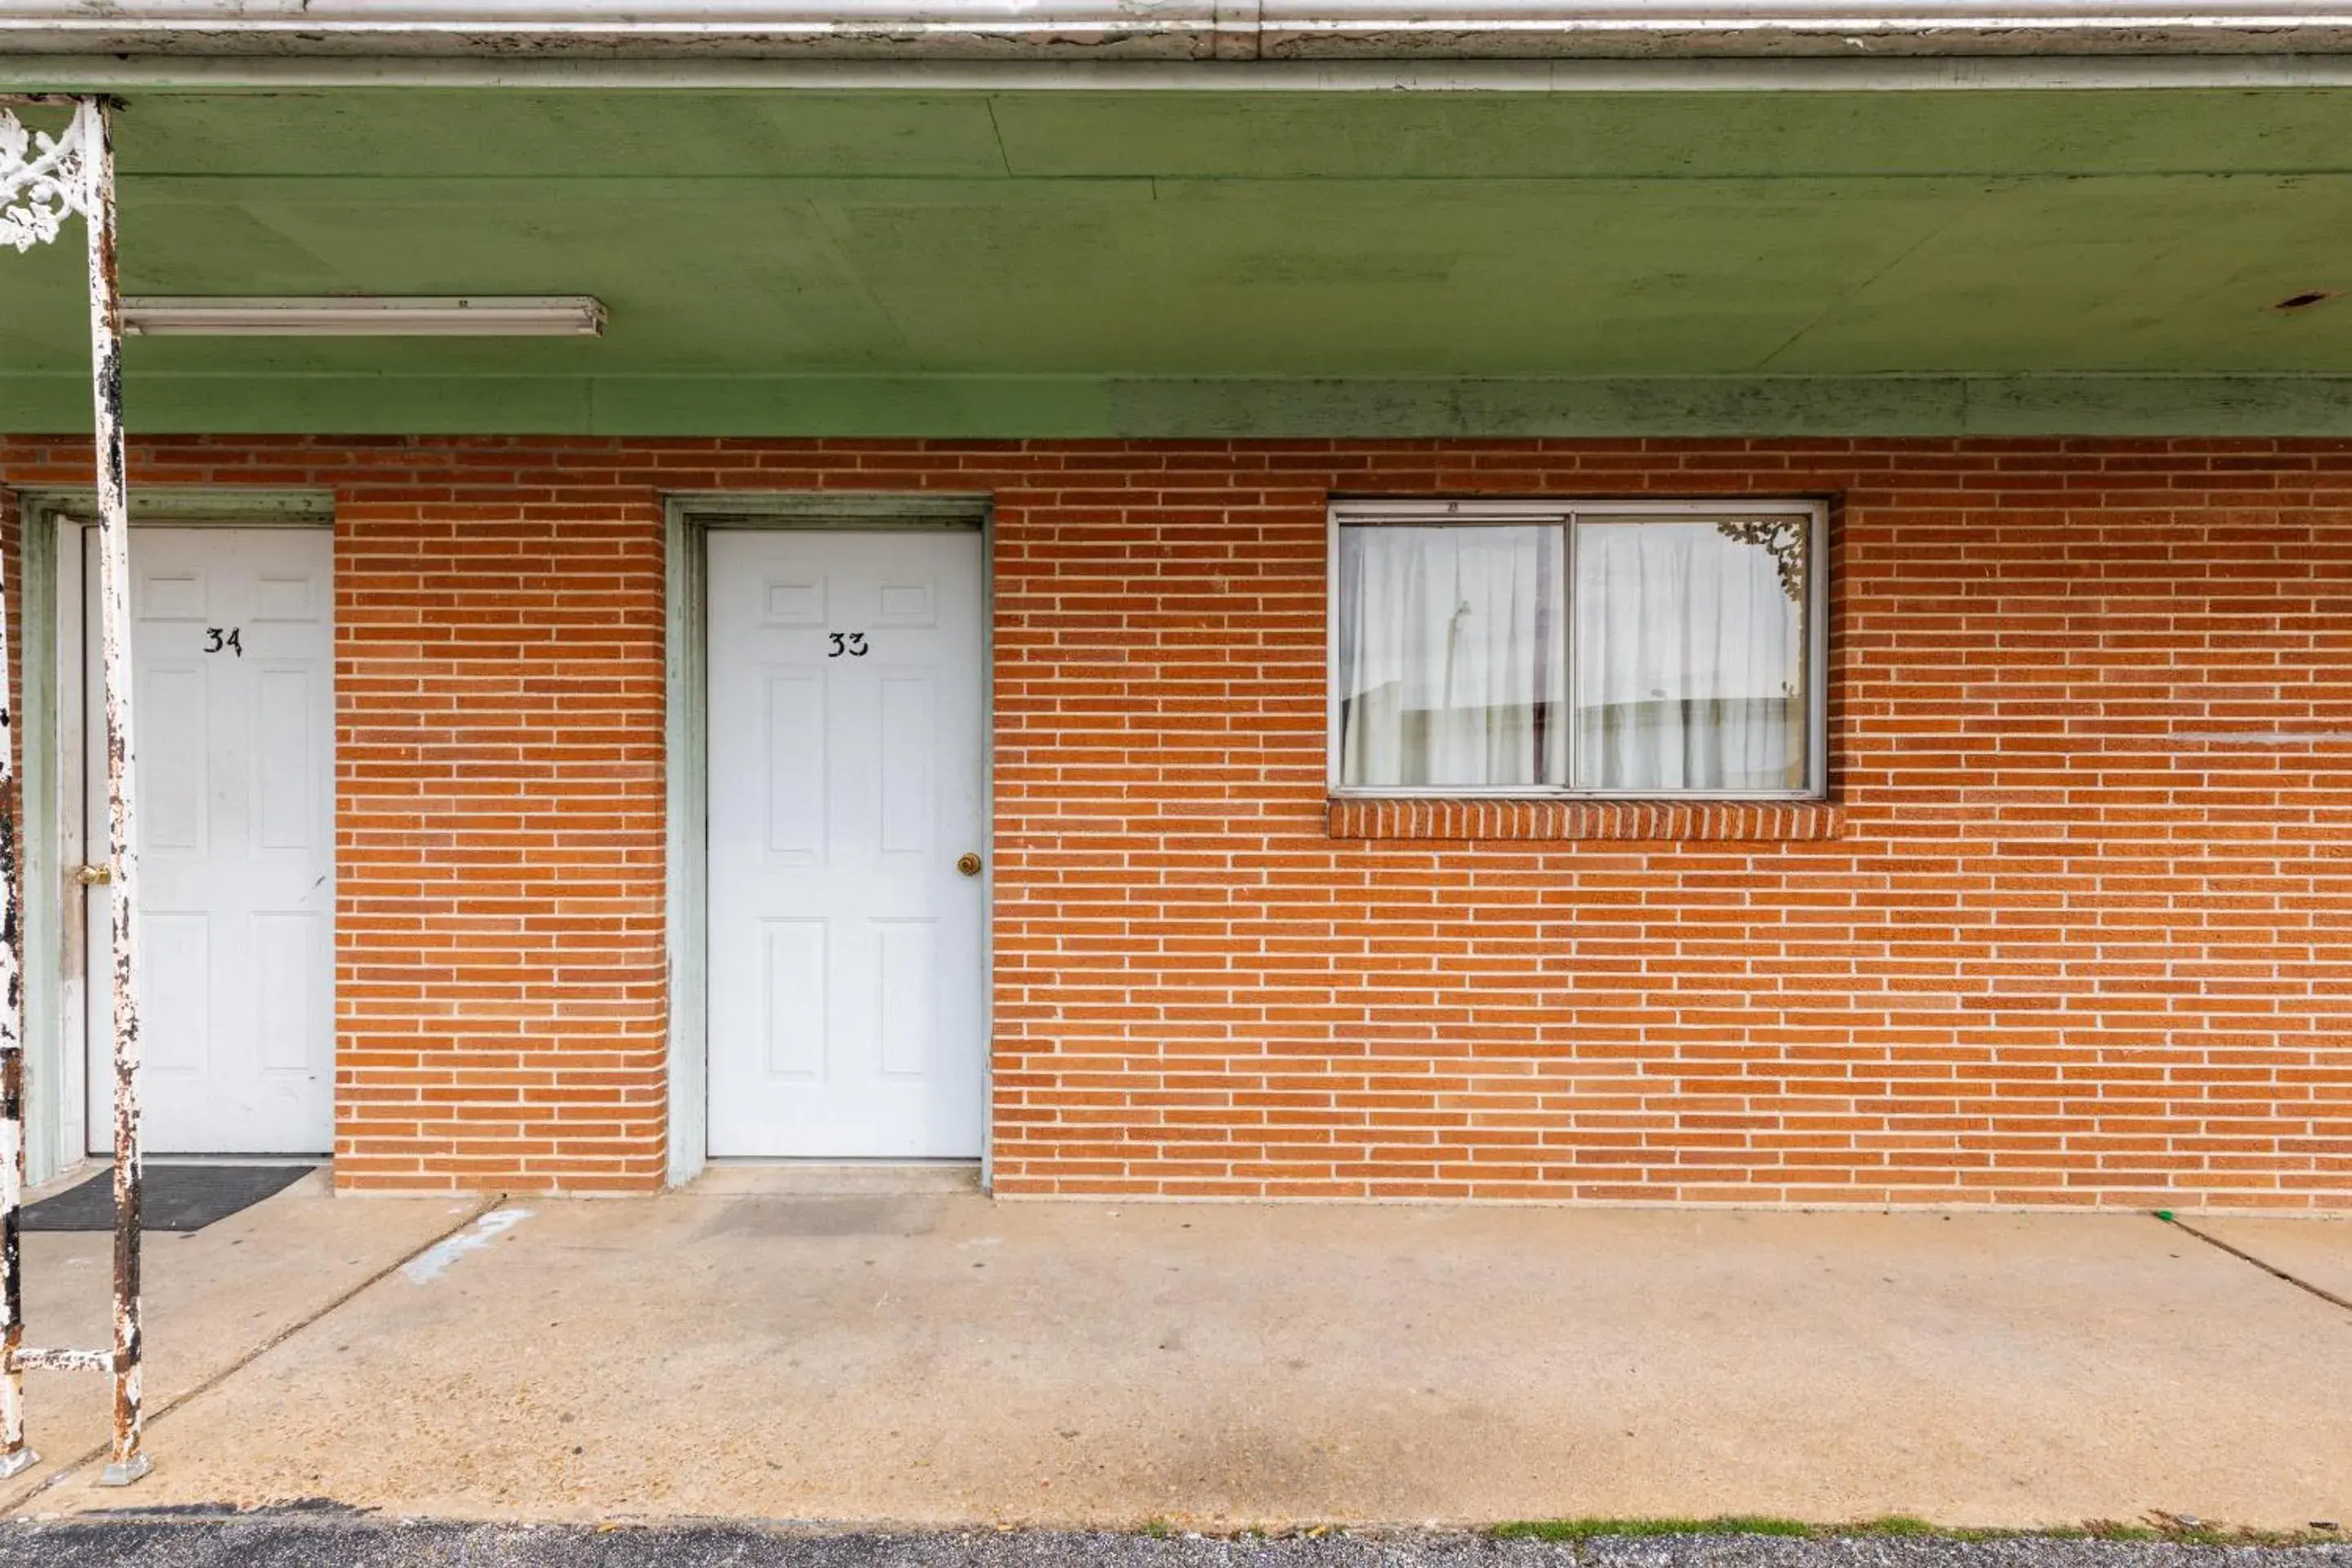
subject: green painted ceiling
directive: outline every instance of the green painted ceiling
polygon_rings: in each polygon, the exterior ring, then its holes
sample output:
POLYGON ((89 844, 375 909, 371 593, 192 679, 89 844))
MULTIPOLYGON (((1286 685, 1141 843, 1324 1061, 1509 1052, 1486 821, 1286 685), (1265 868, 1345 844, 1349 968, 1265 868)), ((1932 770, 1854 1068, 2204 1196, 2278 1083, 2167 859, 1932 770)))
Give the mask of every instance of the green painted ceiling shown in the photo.
MULTIPOLYGON (((2352 300, 2288 315, 2271 307, 2288 294, 2352 285, 2352 91, 2310 90, 1561 93, 398 90, 139 95, 119 118, 124 288, 132 293, 595 293, 612 310, 603 341, 134 341, 128 352, 131 417, 152 428, 450 428, 1100 433, 1641 426, 1645 388, 1660 427, 1789 422, 1810 427, 1952 427, 1961 403, 2050 401, 2074 385, 2118 386, 2124 406, 2188 401, 2217 419, 2352 428, 2352 300)), ((0 428, 86 422, 79 247, 0 259, 0 428)), ((2156 428, 2203 417, 2188 406, 2146 416, 2156 428)))

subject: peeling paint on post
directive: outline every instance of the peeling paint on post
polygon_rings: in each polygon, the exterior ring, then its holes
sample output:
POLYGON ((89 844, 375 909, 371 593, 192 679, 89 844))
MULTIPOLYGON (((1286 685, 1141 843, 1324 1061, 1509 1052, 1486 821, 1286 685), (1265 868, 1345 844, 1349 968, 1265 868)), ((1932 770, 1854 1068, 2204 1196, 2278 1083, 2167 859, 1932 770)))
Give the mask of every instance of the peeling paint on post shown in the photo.
POLYGON ((87 215, 100 567, 101 638, 110 849, 110 916, 114 1084, 114 1159, 113 1447, 100 1484, 125 1486, 147 1472, 151 1463, 142 1452, 142 1203, 143 1167, 139 1102, 141 1039, 133 931, 137 894, 126 462, 122 423, 121 345, 110 135, 103 105, 86 100, 77 111, 89 200, 87 215))
POLYGON ((57 239, 64 218, 79 212, 88 224, 89 306, 102 553, 104 671, 113 862, 114 1039, 116 1112, 113 1347, 102 1352, 27 1350, 23 1346, 21 1209, 25 1172, 22 895, 17 882, 13 716, 4 694, 7 648, 4 614, 0 614, 0 1477, 17 1473, 36 1461, 25 1439, 22 1373, 30 1366, 80 1368, 100 1364, 114 1375, 114 1440, 104 1482, 126 1485, 149 1468, 140 1448, 142 1360, 138 1014, 131 933, 131 756, 128 680, 127 497, 111 155, 105 106, 96 99, 79 99, 64 134, 35 136, 0 108, 0 242, 22 250, 57 239))
POLYGON ((110 804, 115 1135, 113 1343, 109 1351, 34 1350, 22 1346, 20 1214, 25 1161, 21 891, 17 886, 14 804, 13 716, 6 700, 5 591, 0 591, 0 1478, 18 1473, 37 1460, 25 1442, 22 1373, 30 1367, 108 1371, 113 1376, 114 1436, 100 1485, 127 1486, 152 1468, 141 1449, 142 1339, 141 1310, 142 1157, 140 1138, 140 1027, 133 938, 135 873, 126 468, 112 158, 105 100, 97 98, 8 100, 73 106, 72 124, 61 136, 32 135, 0 101, 0 243, 23 251, 58 239, 64 218, 79 212, 87 223, 98 503, 100 519, 103 679, 110 804))
MULTIPOLYGON (((17 877, 14 714, 5 680, 8 665, 5 584, 0 584, 0 1479, 19 1474, 38 1460, 26 1439, 23 1373, 33 1362, 24 1350, 21 1214, 26 1162, 26 1095, 23 1016, 22 894, 17 877)), ((90 183, 81 142, 89 104, 76 100, 72 125, 60 136, 35 135, 0 107, 0 243, 22 251, 56 240, 68 216, 86 211, 90 183)))
POLYGON ((21 1218, 26 1155, 22 964, 22 899, 17 868, 14 714, 6 675, 10 667, 5 575, 0 575, 0 1479, 18 1474, 38 1460, 26 1440, 24 1405, 21 1218))

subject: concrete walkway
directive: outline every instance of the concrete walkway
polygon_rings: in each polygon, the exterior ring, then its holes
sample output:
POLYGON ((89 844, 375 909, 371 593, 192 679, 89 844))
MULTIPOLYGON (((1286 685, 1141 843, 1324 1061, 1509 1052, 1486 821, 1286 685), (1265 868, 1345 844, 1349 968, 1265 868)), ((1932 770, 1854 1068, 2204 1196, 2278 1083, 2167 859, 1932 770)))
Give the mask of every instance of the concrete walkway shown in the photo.
MULTIPOLYGON (((299 1327, 478 1211, 477 1201, 400 1200, 362 1206, 332 1198, 322 1170, 262 1205, 192 1234, 149 1233, 143 1258, 148 1355, 144 1374, 147 1410, 166 1413, 262 1347, 299 1327)), ((33 1232, 23 1237, 26 1343, 42 1347, 95 1349, 110 1347, 111 1237, 109 1234, 33 1232)), ((35 1491, 100 1459, 111 1434, 111 1379, 98 1374, 40 1370, 27 1374, 28 1432, 45 1464, 0 1484, 0 1511, 14 1511, 35 1491)), ((86 1169, 32 1193, 35 1201, 90 1174, 86 1169)))
MULTIPOLYGON (((673 1517, 1220 1529, 1308 1521, 1479 1524, 1511 1519, 1758 1513, 1830 1521, 1902 1513, 1955 1524, 2055 1526, 2168 1511, 2268 1529, 2352 1516, 2352 1311, 2153 1217, 1000 1204, 968 1195, 782 1196, 735 1173, 657 1200, 515 1203, 343 1301, 154 1422, 155 1473, 129 1493, 95 1489, 89 1467, 12 1506, 19 1514, 320 1500, 404 1516, 567 1521, 673 1517)), ((157 1243, 152 1330, 159 1370, 232 1364, 306 1303, 332 1298, 318 1260, 345 1258, 338 1280, 415 1247, 462 1213, 293 1192, 244 1216, 235 1272, 193 1266, 221 1229, 157 1243)), ((2352 1223, 2213 1220, 2200 1228, 2315 1282, 2352 1283, 2352 1223)), ((37 1386, 35 1435, 55 1458, 81 1440, 51 1435, 70 1401, 37 1386)))

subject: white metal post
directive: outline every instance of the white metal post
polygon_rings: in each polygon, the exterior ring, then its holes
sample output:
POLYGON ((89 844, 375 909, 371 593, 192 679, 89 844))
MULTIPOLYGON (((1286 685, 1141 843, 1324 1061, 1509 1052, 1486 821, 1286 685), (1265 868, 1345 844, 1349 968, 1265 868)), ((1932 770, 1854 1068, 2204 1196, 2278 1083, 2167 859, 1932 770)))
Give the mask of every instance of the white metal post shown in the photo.
POLYGON ((7 598, 5 574, 0 572, 0 1479, 18 1474, 38 1460, 26 1441, 23 1371, 17 1361, 23 1343, 21 1209, 26 1167, 25 1041, 21 951, 24 922, 17 866, 14 707, 9 699, 7 598))
MULTIPOLYGON (((31 1366, 108 1371, 113 1378, 114 1436, 100 1485, 128 1485, 151 1468, 141 1448, 142 1340, 141 1305, 142 1157, 140 1136, 141 1042, 134 937, 136 872, 128 548, 128 510, 112 157, 106 104, 94 97, 70 101, 73 120, 62 136, 31 135, 5 107, 0 107, 0 241, 22 251, 58 238, 64 217, 78 212, 86 219, 97 492, 100 526, 101 638, 110 805, 114 1095, 114 1287, 112 1345, 109 1351, 29 1350, 22 1346, 20 1215, 24 1148, 21 907, 15 872, 14 766, 0 763, 0 875, 7 882, 0 914, 0 1079, 7 1171, 0 1179, 0 1477, 34 1463, 23 1429, 22 1373, 31 1366)), ((16 740, 0 700, 0 742, 16 740)), ((0 672, 5 669, 5 626, 0 626, 0 672)))
POLYGON ((136 888, 127 478, 122 412, 121 341, 110 133, 103 104, 86 99, 77 110, 89 202, 86 211, 100 563, 101 640, 109 795, 114 1131, 113 1447, 100 1484, 124 1486, 147 1472, 150 1463, 142 1451, 142 1204, 143 1175, 140 1110, 141 1043, 133 929, 136 888))

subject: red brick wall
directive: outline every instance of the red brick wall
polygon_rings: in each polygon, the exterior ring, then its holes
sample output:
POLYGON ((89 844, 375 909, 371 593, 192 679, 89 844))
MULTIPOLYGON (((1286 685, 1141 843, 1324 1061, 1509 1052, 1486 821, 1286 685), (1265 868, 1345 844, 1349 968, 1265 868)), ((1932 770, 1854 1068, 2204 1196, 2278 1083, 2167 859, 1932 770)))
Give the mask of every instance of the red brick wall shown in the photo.
POLYGON ((558 1186, 579 1192, 658 1184, 665 1139, 664 623, 661 509, 642 480, 624 484, 611 452, 462 453, 337 485, 339 1176, 346 1185, 558 1186))
MULTIPOLYGON (((226 439, 142 445, 133 482, 330 485, 339 492, 341 1173, 357 1186, 629 1187, 658 1180, 662 1134, 661 568, 660 490, 949 488, 997 494, 996 1156, 1003 1193, 2347 1206, 2352 1192, 2352 442, 1929 441, 982 444, 226 439), (1825 494, 1838 497, 1832 721, 1836 809, 1768 840, 1736 821, 1656 840, 1654 815, 1553 809, 1488 830, 1459 814, 1328 813, 1323 784, 1323 504, 1329 493, 1825 494)), ((0 442, 0 481, 57 484, 83 470, 79 442, 0 442)))
MULTIPOLYGON (((660 1184, 665 1152, 664 638, 662 518, 650 463, 599 444, 226 441, 142 442, 133 447, 132 485, 330 488, 336 493, 338 987, 337 1177, 344 1186, 386 1190, 480 1189, 640 1190, 660 1184)), ((88 482, 86 441, 0 444, 0 482, 26 488, 88 482)))

